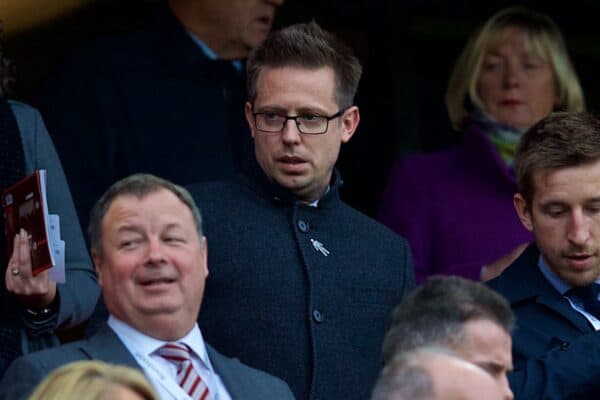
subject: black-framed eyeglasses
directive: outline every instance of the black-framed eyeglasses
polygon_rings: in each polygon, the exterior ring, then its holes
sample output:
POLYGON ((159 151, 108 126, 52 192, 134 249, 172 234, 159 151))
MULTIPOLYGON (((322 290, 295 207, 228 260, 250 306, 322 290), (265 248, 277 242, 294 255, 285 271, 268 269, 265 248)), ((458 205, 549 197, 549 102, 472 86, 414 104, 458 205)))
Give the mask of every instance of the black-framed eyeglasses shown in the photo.
POLYGON ((256 130, 267 133, 281 133, 288 120, 293 120, 299 132, 308 135, 318 135, 326 133, 328 129, 328 122, 341 116, 349 107, 341 109, 336 113, 330 116, 312 115, 307 114, 294 116, 281 115, 274 112, 253 112, 256 130))

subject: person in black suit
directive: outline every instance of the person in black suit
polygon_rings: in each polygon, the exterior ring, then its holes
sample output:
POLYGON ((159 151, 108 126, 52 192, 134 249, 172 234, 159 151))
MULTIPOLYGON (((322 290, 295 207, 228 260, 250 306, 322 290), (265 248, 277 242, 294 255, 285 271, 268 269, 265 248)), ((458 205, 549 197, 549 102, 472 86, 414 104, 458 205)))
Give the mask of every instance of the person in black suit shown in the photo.
POLYGON ((600 319, 597 288, 600 281, 600 119, 588 113, 554 113, 538 122, 524 134, 518 146, 515 160, 519 192, 514 197, 514 206, 523 225, 534 234, 535 241, 501 276, 489 282, 491 287, 506 297, 517 317, 517 327, 513 335, 513 349, 514 371, 508 376, 516 399, 597 399, 600 395, 600 319))
POLYGON ((61 159, 70 185, 79 218, 85 231, 91 207, 109 185, 119 179, 137 172, 151 173, 182 185, 232 176, 253 155, 250 134, 245 124, 242 105, 246 99, 244 65, 248 52, 262 42, 271 28, 277 9, 285 0, 161 0, 147 24, 135 30, 117 35, 100 37, 70 51, 38 93, 35 104, 44 117, 61 159))
POLYGON ((208 274, 206 239, 202 232, 200 213, 188 192, 183 188, 151 175, 137 173, 112 185, 96 204, 92 212, 89 234, 94 262, 110 317, 107 323, 91 338, 19 358, 13 363, 0 383, 0 398, 24 399, 49 372, 71 361, 93 359, 134 367, 143 370, 162 399, 183 399, 187 393, 193 399, 201 398, 194 391, 206 394, 213 399, 294 399, 286 384, 276 378, 243 365, 237 360, 224 357, 211 348, 204 340, 196 321, 203 295, 205 280, 208 274))
POLYGON ((14 63, 5 57, 0 26, 0 159, 0 192, 12 186, 37 170, 46 169, 46 205, 49 213, 58 216, 55 227, 64 241, 64 248, 54 248, 56 268, 33 275, 30 244, 27 233, 23 231, 12 237, 7 237, 4 213, 0 213, 0 379, 13 360, 21 355, 60 344, 59 337, 65 341, 77 333, 77 326, 85 322, 91 315, 98 299, 100 291, 76 214, 69 188, 61 163, 39 112, 29 105, 8 99, 14 82, 14 63), (64 281, 51 271, 57 271, 61 262, 64 266, 64 281), (12 252, 8 252, 7 242, 12 244, 12 252))
POLYGON ((207 215, 206 230, 212 241, 210 260, 212 272, 206 288, 205 305, 198 318, 208 339, 218 350, 284 379, 298 399, 331 399, 362 400, 367 398, 380 368, 379 351, 392 309, 414 285, 413 268, 408 242, 390 230, 347 205, 340 197, 341 177, 335 166, 341 147, 352 138, 360 121, 359 108, 353 104, 362 69, 358 60, 348 46, 313 22, 289 26, 271 34, 248 58, 249 101, 245 105, 246 118, 254 140, 256 159, 254 165, 234 180, 190 185, 190 191, 207 215))

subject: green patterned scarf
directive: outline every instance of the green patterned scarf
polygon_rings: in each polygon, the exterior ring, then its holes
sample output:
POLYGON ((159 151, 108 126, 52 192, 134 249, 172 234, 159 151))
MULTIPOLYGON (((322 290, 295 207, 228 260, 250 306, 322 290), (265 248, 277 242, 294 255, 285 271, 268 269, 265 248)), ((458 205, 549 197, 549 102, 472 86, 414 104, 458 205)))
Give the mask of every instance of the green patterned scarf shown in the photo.
POLYGON ((525 130, 508 125, 497 121, 483 111, 477 110, 472 113, 471 118, 489 138, 495 146, 499 154, 509 167, 514 167, 514 158, 517 145, 521 136, 525 130))

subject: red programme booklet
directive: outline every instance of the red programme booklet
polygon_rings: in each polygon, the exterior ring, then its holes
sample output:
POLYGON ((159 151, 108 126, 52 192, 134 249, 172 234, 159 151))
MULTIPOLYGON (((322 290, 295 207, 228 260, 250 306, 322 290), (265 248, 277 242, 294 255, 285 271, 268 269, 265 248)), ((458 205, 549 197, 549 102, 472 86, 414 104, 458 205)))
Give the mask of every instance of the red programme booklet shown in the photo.
POLYGON ((33 275, 35 275, 55 265, 48 234, 48 212, 46 198, 46 170, 37 170, 2 192, 2 206, 4 211, 7 252, 9 260, 12 254, 14 237, 22 227, 28 234, 30 243, 33 275))

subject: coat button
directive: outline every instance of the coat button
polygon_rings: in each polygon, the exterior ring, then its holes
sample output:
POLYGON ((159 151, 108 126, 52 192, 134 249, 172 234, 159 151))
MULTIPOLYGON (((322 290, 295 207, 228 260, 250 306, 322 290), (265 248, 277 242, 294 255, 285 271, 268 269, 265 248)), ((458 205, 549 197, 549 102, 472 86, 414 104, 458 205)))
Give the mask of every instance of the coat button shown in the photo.
POLYGON ((314 321, 318 323, 321 323, 324 319, 323 315, 322 314, 319 310, 315 309, 312 313, 314 321))
POLYGON ((570 343, 568 342, 564 342, 560 344, 560 350, 565 351, 570 347, 570 343))
POLYGON ((305 233, 309 231, 309 224, 303 220, 298 220, 297 224, 298 228, 301 232, 305 233))

